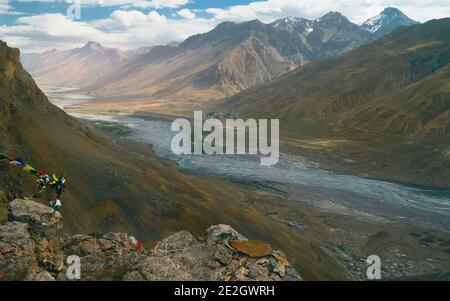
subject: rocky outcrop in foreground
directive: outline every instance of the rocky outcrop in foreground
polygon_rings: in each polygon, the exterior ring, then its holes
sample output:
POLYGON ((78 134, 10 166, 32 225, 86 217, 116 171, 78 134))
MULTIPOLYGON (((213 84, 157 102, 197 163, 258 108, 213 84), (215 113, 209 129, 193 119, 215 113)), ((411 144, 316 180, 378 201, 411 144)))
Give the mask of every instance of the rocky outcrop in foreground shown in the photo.
POLYGON ((292 268, 282 252, 273 250, 270 245, 260 241, 249 240, 228 225, 220 225, 212 226, 206 230, 204 237, 199 240, 187 231, 181 231, 171 235, 158 243, 153 250, 137 249, 135 238, 123 233, 114 233, 70 236, 62 232, 63 220, 59 213, 54 214, 52 209, 44 205, 28 200, 15 200, 9 204, 9 222, 0 226, 0 280, 67 280, 68 256, 77 255, 81 262, 81 280, 121 280, 140 281, 163 280, 261 280, 265 281, 276 280, 302 280, 296 270, 292 268))

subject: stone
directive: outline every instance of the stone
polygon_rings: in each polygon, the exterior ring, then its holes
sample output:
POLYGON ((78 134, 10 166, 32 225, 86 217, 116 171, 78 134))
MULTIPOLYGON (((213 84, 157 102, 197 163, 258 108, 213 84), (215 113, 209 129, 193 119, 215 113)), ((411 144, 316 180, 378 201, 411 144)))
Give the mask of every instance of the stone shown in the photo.
MULTIPOLYGON (((192 280, 193 277, 190 270, 186 267, 178 264, 177 260, 169 257, 148 257, 142 264, 141 273, 145 276, 146 280, 153 281, 185 281, 192 280)), ((211 280, 204 274, 205 278, 196 280, 211 280)))
POLYGON ((9 204, 10 214, 10 219, 21 222, 26 223, 31 227, 36 226, 40 226, 54 222, 54 216, 61 217, 60 213, 53 213, 53 209, 50 207, 30 200, 16 199, 9 204))
POLYGON ((186 231, 181 231, 171 235, 164 239, 155 246, 154 252, 158 254, 165 254, 169 252, 176 252, 187 248, 195 242, 197 242, 194 236, 190 233, 186 231))
POLYGON ((289 267, 290 265, 284 253, 280 251, 273 251, 271 255, 278 261, 286 267, 289 267))
POLYGON ((84 240, 78 244, 81 250, 84 254, 88 255, 89 254, 102 252, 100 246, 97 241, 93 238, 91 239, 84 240))
POLYGON ((237 277, 239 275, 243 277, 247 277, 248 276, 250 271, 246 268, 244 267, 242 267, 236 271, 235 276, 237 277))
POLYGON ((245 237, 230 226, 228 225, 221 224, 209 227, 206 231, 206 241, 207 245, 212 246, 219 244, 227 244, 233 240, 247 240, 247 238, 245 237))
POLYGON ((188 232, 184 231, 180 231, 168 237, 156 245, 155 247, 145 259, 143 263, 141 272, 145 276, 147 280, 170 280, 168 281, 198 280, 209 281, 220 280, 220 273, 216 272, 221 268, 212 269, 209 262, 214 259, 214 249, 209 247, 204 243, 200 242, 188 232))
POLYGON ((285 275, 285 266, 281 263, 274 267, 276 268, 273 269, 273 273, 274 272, 281 276, 282 277, 286 276, 285 275))
POLYGON ((62 217, 57 211, 55 214, 51 207, 29 200, 16 199, 9 204, 9 219, 27 224, 30 230, 30 234, 34 239, 38 239, 41 237, 54 237, 62 228, 62 217))
POLYGON ((124 276, 123 280, 126 281, 144 281, 146 280, 144 276, 138 271, 131 271, 124 276))
POLYGON ((256 263, 263 266, 267 266, 270 262, 267 258, 261 258, 257 260, 256 263))
POLYGON ((268 244, 264 242, 257 240, 247 240, 243 241, 232 241, 230 246, 242 253, 254 258, 262 257, 271 255, 273 251, 271 246, 268 244))
POLYGON ((114 248, 114 243, 112 241, 105 239, 102 238, 98 240, 98 243, 100 247, 103 251, 106 251, 111 249, 114 248))
POLYGON ((25 281, 56 281, 52 274, 47 271, 43 270, 38 270, 40 271, 37 271, 28 275, 25 279, 25 281))
POLYGON ((242 267, 236 271, 235 274, 235 280, 240 281, 248 281, 249 279, 248 277, 250 272, 249 270, 243 267, 242 267))
POLYGON ((229 248, 224 246, 225 245, 218 245, 214 254, 214 258, 218 261, 224 265, 229 265, 232 261, 233 252, 229 248))
POLYGON ((26 251, 32 250, 34 247, 34 241, 32 241, 31 237, 28 232, 28 224, 21 223, 14 221, 0 226, 0 240, 4 245, 8 245, 10 248, 7 248, 10 250, 11 247, 13 248, 18 246, 22 249, 26 251))
POLYGON ((0 227, 0 241, 1 245, 0 250, 0 280, 24 280, 31 266, 36 265, 35 254, 34 252, 35 248, 34 242, 28 232, 28 225, 23 223, 15 222, 10 222, 0 227))
POLYGON ((266 268, 256 264, 257 263, 248 263, 246 267, 249 271, 248 277, 252 280, 263 281, 272 281, 272 280, 269 276, 269 270, 266 268))
POLYGON ((5 254, 10 252, 13 250, 13 246, 12 248, 11 244, 3 243, 5 242, 0 241, 0 254, 5 254))
POLYGON ((282 278, 278 275, 274 273, 271 273, 269 277, 275 281, 282 281, 282 278))
POLYGON ((218 267, 222 267, 222 264, 216 260, 208 260, 208 262, 206 264, 208 267, 214 270, 220 268, 218 267))
POLYGON ((303 280, 299 273, 294 269, 290 267, 285 269, 285 276, 281 279, 284 281, 301 281, 303 280))
POLYGON ((55 272, 55 273, 59 272, 63 269, 64 265, 65 254, 60 250, 58 242, 53 241, 49 241, 45 239, 39 241, 37 248, 37 259, 39 263, 49 271, 55 272))
POLYGON ((74 244, 76 244, 82 241, 87 239, 91 239, 91 236, 88 235, 78 234, 76 235, 75 235, 71 237, 73 245, 74 244))

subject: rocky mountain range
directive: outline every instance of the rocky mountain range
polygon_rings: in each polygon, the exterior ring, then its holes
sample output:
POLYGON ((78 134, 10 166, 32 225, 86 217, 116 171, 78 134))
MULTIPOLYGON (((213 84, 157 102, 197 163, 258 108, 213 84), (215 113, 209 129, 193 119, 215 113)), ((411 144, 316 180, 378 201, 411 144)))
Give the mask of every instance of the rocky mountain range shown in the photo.
POLYGON ((448 172, 450 122, 448 117, 450 113, 449 90, 448 86, 450 49, 449 41, 450 19, 447 18, 402 28, 391 33, 372 43, 341 55, 308 64, 272 82, 249 89, 217 105, 216 110, 225 109, 253 117, 258 116, 284 119, 285 127, 284 137, 289 137, 298 142, 317 139, 330 139, 327 144, 344 153, 343 158, 355 163, 350 165, 362 164, 361 169, 378 171, 380 175, 423 184, 449 187, 450 180, 448 172))
POLYGON ((128 100, 133 99, 145 100, 154 99, 166 102, 182 99, 185 103, 206 101, 230 96, 249 87, 270 81, 306 63, 348 51, 371 41, 383 34, 400 26, 413 24, 400 12, 393 14, 390 9, 382 13, 384 22, 375 33, 366 25, 361 27, 352 23, 344 16, 337 12, 331 12, 315 20, 309 20, 292 17, 265 24, 257 20, 241 23, 225 22, 220 24, 210 32, 192 36, 180 44, 152 47, 146 51, 122 52, 105 48, 91 42, 83 48, 59 53, 44 53, 41 60, 39 55, 25 56, 24 65, 40 85, 78 86, 98 97, 107 98, 123 97, 128 100), (85 51, 94 47, 96 51, 85 51))
POLYGON ((313 20, 308 20, 301 18, 292 17, 278 20, 270 24, 271 26, 286 32, 292 33, 297 35, 311 53, 303 63, 311 61, 341 53, 357 47, 366 43, 373 39, 372 35, 355 24, 351 22, 344 16, 337 12, 330 12, 320 18, 313 20))

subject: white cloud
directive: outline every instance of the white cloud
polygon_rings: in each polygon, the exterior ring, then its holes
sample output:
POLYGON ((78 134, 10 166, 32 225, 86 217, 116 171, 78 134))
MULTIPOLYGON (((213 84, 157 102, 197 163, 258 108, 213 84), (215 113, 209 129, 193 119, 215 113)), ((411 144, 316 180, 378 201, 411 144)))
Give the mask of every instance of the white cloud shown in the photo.
POLYGON ((186 19, 195 19, 196 17, 195 12, 194 14, 191 10, 187 9, 183 9, 179 11, 178 10, 177 14, 182 17, 186 19))
POLYGON ((48 14, 18 18, 16 24, 12 26, 0 26, 0 39, 5 40, 12 46, 18 47, 27 52, 38 52, 55 48, 60 49, 68 49, 81 46, 89 41, 95 41, 109 47, 118 47, 124 49, 133 49, 141 47, 168 43, 174 41, 181 41, 193 34, 209 31, 216 25, 215 21, 199 18, 189 20, 185 19, 169 19, 155 11, 145 14, 139 11, 132 10, 126 11, 117 9, 109 18, 90 22, 84 22, 72 20, 61 14, 48 14))
MULTIPOLYGON (((177 8, 188 4, 192 0, 79 0, 82 6, 99 6, 103 7, 120 6, 124 6, 140 8, 153 8, 157 9, 166 8, 177 8)), ((46 3, 55 2, 64 2, 70 4, 74 3, 74 0, 15 0, 21 2, 48 2, 46 3)), ((5 0, 0 0, 1 1, 5 0)))
POLYGON ((191 2, 191 0, 151 0, 153 7, 158 8, 177 8, 185 5, 191 2))
POLYGON ((210 30, 216 25, 216 21, 201 18, 183 19, 176 19, 168 18, 153 10, 147 14, 137 11, 131 11, 117 10, 107 19, 96 21, 91 24, 97 29, 101 29, 105 32, 111 32, 120 33, 125 40, 120 43, 123 48, 133 48, 161 44, 165 44, 174 41, 181 41, 194 34, 205 32, 210 30))
POLYGON ((9 13, 11 8, 9 4, 9 0, 0 0, 0 14, 5 14, 9 13))
MULTIPOLYGON (((82 6, 100 6, 104 7, 111 6, 128 5, 144 7, 148 7, 152 4, 150 0, 78 0, 82 6)), ((77 0, 15 0, 18 2, 39 2, 44 3, 61 2, 71 4, 72 4, 77 0)))
POLYGON ((6 40, 10 45, 29 51, 44 50, 51 48, 70 48, 78 45, 87 39, 92 40, 100 40, 113 42, 114 35, 108 35, 101 31, 94 28, 89 24, 84 22, 73 22, 65 16, 60 14, 44 14, 44 15, 21 17, 17 19, 17 25, 11 26, 0 26, 0 34, 1 38, 6 40))
POLYGON ((99 27, 114 30, 123 30, 127 28, 131 28, 144 23, 148 21, 148 16, 143 13, 139 11, 125 11, 119 10, 113 12, 108 19, 97 21, 93 23, 99 27))

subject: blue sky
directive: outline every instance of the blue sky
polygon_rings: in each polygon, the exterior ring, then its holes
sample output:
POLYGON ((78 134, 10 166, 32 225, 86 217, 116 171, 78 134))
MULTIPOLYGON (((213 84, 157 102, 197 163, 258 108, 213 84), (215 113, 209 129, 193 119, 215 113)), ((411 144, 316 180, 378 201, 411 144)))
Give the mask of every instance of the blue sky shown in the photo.
POLYGON ((26 52, 38 52, 55 48, 66 49, 80 46, 89 41, 93 40, 110 47, 130 49, 182 40, 193 34, 209 31, 220 22, 227 21, 239 22, 256 19, 267 23, 283 17, 295 16, 311 19, 319 17, 330 11, 339 11, 355 23, 360 23, 377 14, 386 7, 391 6, 399 8, 411 18, 423 22, 435 18, 450 17, 450 0, 444 0, 242 0, 0 0, 0 39, 6 40, 9 45, 20 48, 26 52), (80 18, 71 19, 66 10, 76 1, 81 3, 80 18))
MULTIPOLYGON (((71 0, 52 1, 48 0, 38 1, 40 0, 18 1, 14 1, 8 1, 12 14, 5 14, 1 16, 0 25, 13 25, 14 23, 20 15, 37 15, 47 13, 58 13, 65 14, 67 9, 70 4, 71 0)), ((106 18, 114 11, 122 8, 129 9, 135 9, 144 12, 148 12, 154 9, 153 7, 144 8, 127 5, 113 5, 114 1, 111 1, 112 5, 108 6, 104 4, 100 5, 83 5, 83 0, 81 0, 82 9, 81 20, 87 21, 106 18)), ((162 7, 157 9, 157 11, 168 16, 172 13, 179 7, 190 9, 205 10, 212 7, 219 8, 225 8, 237 5, 246 5, 255 1, 249 0, 228 0, 224 1, 216 0, 197 0, 188 2, 186 4, 171 8, 162 7)))

